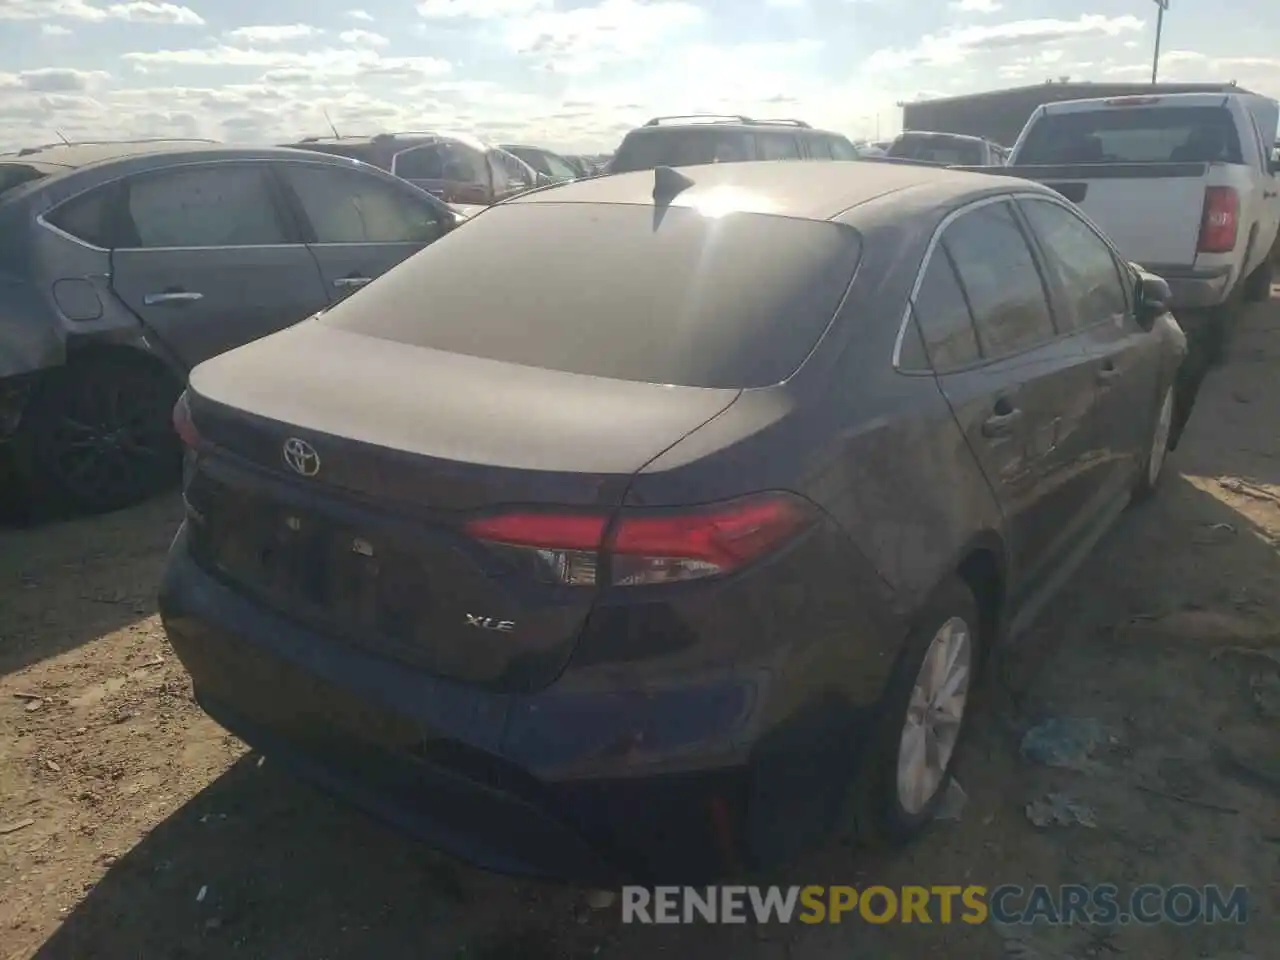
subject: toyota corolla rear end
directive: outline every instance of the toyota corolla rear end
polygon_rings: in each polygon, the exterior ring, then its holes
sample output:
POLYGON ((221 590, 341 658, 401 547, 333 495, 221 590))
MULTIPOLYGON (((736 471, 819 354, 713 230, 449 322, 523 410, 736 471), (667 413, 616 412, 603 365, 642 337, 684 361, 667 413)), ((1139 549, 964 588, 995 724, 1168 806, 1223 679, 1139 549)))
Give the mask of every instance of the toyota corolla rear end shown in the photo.
MULTIPOLYGON (((799 485, 783 483, 766 446, 785 416, 776 385, 800 367, 831 321, 859 260, 858 235, 837 225, 746 214, 711 221, 690 210, 671 210, 657 230, 647 206, 519 203, 497 207, 321 316, 197 367, 174 417, 188 447, 187 518, 173 546, 160 600, 165 626, 204 709, 255 748, 431 843, 492 869, 606 885, 628 877, 694 880, 786 853, 834 811, 847 754, 851 706, 827 695, 822 679, 849 653, 825 654, 832 616, 871 622, 846 537, 799 485), (534 237, 556 235, 557 257, 538 257, 534 237), (487 271, 499 246, 505 263, 500 278, 487 271), (694 443, 716 422, 715 442, 694 443)), ((862 679, 871 695, 886 664, 882 656, 862 679)))

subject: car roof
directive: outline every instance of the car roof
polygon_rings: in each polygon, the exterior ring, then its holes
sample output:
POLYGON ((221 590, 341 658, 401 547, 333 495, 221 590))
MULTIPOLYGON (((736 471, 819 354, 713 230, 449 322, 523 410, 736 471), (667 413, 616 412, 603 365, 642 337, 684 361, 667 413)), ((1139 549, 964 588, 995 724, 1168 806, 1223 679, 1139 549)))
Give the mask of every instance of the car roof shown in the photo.
POLYGON ((51 171, 71 171, 109 162, 147 156, 168 156, 178 159, 226 158, 267 159, 276 156, 295 159, 306 154, 308 158, 316 155, 285 147, 239 147, 208 141, 182 140, 167 141, 130 141, 55 145, 23 151, 12 155, 0 156, 0 162, 19 162, 47 168, 51 171))
POLYGON ((897 139, 920 138, 941 138, 964 141, 981 144, 989 142, 984 138, 976 136, 942 131, 911 130, 900 133, 897 139))
POLYGON ((149 154, 204 147, 228 148, 211 140, 195 139, 145 139, 143 140, 95 141, 49 144, 21 149, 0 157, 0 162, 19 162, 71 169, 75 169, 106 160, 149 154))
MULTIPOLYGON (((730 212, 757 213, 827 221, 854 207, 883 196, 928 186, 932 201, 958 200, 1015 183, 1008 178, 924 165, 883 163, 871 158, 855 161, 834 161, 819 163, 790 163, 771 161, 749 161, 638 171, 576 181, 520 195, 502 203, 583 203, 653 205, 655 184, 661 176, 677 181, 681 175, 693 182, 670 201, 671 206, 730 212)), ((1039 189, 1039 185, 1028 181, 1015 181, 1018 188, 1039 189)))
POLYGON ((476 137, 465 133, 442 131, 403 131, 364 135, 346 135, 334 137, 314 136, 305 137, 285 146, 306 148, 308 147, 349 145, 353 146, 403 143, 407 145, 428 144, 434 142, 458 142, 482 151, 491 149, 494 145, 476 137))
POLYGON ((800 135, 831 135, 848 139, 842 134, 796 121, 782 120, 754 120, 690 119, 684 122, 647 123, 632 129, 626 136, 655 136, 661 132, 699 130, 705 129, 756 132, 763 130, 778 131, 787 131, 800 135))

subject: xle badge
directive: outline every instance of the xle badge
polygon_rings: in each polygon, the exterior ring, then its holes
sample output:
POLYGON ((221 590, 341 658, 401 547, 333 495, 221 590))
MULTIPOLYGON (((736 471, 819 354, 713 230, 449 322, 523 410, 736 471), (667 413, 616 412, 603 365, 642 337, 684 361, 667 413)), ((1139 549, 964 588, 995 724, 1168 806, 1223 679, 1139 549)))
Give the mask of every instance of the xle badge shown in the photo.
POLYGON ((511 632, 515 626, 513 621, 496 619, 491 617, 483 617, 467 613, 466 618, 466 625, 489 631, 504 632, 511 632))

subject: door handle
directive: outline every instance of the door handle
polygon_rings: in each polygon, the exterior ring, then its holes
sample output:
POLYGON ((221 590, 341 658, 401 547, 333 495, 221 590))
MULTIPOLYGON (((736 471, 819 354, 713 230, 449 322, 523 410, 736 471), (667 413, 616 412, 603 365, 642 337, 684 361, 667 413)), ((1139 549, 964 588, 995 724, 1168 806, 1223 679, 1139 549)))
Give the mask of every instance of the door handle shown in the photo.
POLYGON ((167 291, 159 293, 152 293, 144 295, 143 302, 145 306, 155 306, 155 305, 188 303, 198 301, 203 298, 203 294, 198 292, 180 291, 167 291))
POLYGON ((981 431, 983 436, 989 438, 996 438, 1010 436, 1022 415, 1022 410, 1014 408, 1003 409, 997 404, 997 411, 987 418, 982 424, 981 431))
POLYGON ((1266 199, 1275 198, 1277 195, 1277 191, 1263 191, 1263 198, 1266 199))
POLYGON ((333 281, 333 286, 337 288, 354 288, 363 286, 371 282, 372 278, 366 277, 353 277, 338 278, 333 281))
POLYGON ((1097 382, 1102 385, 1108 385, 1114 381, 1120 374, 1119 368, 1108 362, 1099 369, 1096 374, 1097 382))

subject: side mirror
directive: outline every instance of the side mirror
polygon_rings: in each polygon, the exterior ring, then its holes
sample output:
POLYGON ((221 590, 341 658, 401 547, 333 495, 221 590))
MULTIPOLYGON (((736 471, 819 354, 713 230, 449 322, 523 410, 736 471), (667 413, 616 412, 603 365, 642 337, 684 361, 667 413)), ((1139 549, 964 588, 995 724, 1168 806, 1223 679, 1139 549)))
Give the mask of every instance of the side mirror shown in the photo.
POLYGON ((1172 293, 1168 284, 1163 278, 1147 273, 1140 273, 1135 285, 1136 317, 1143 330, 1151 330, 1159 316, 1167 312, 1172 301, 1172 293))

